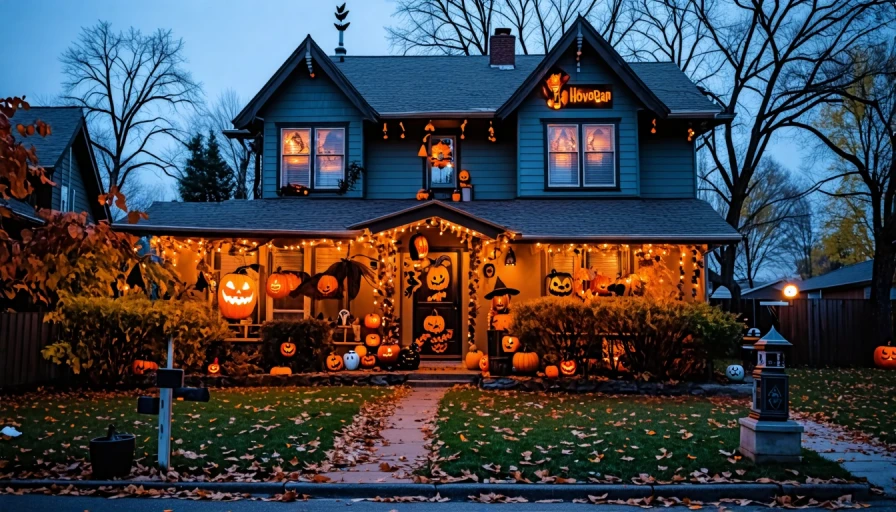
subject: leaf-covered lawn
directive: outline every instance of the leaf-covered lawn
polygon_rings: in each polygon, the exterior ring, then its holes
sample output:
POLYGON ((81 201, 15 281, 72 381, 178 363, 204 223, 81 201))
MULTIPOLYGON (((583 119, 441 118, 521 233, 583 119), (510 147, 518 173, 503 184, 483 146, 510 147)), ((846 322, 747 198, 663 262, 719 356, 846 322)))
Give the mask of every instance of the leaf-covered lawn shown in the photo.
POLYGON ((788 371, 791 377, 791 405, 794 409, 814 415, 819 419, 832 422, 864 433, 890 444, 896 443, 896 371, 873 368, 867 369, 793 369, 788 371))
MULTIPOLYGON (((351 423, 365 401, 386 396, 393 392, 387 389, 364 387, 338 387, 292 388, 212 389, 210 403, 177 401, 174 406, 172 433, 172 468, 182 475, 261 480, 276 477, 277 468, 288 474, 325 459, 325 451, 332 448, 336 431, 351 423)), ((119 431, 136 434, 136 458, 147 469, 135 471, 132 476, 152 474, 157 454, 157 416, 136 414, 136 393, 72 393, 68 394, 38 394, 0 399, 0 425, 14 425, 24 434, 18 437, 0 439, 0 477, 89 476, 83 463, 89 460, 89 439, 104 435, 108 424, 114 423, 119 431)))
POLYGON ((436 478, 442 470, 452 477, 462 476, 465 470, 484 478, 546 481, 553 477, 572 478, 579 482, 635 479, 639 481, 712 481, 717 474, 717 481, 773 479, 806 481, 806 477, 826 479, 849 477, 840 466, 806 450, 802 464, 757 466, 736 454, 739 443, 739 418, 747 415, 747 403, 686 398, 611 397, 595 395, 547 395, 509 392, 486 392, 472 389, 450 390, 440 405, 436 445, 443 460, 431 468, 436 478))

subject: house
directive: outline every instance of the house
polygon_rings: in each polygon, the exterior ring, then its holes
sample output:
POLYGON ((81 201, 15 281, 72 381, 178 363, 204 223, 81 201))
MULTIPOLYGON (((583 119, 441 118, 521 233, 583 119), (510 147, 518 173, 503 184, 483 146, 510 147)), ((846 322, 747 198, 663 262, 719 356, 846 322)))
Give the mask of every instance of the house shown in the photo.
MULTIPOLYGON (((376 312, 400 344, 420 343, 424 358, 461 359, 470 341, 485 349, 489 326, 499 324, 507 303, 484 298, 501 283, 518 292, 513 302, 544 296, 631 294, 658 291, 685 300, 706 300, 704 254, 713 247, 742 239, 707 203, 698 199, 694 141, 698 135, 733 118, 704 96, 674 63, 628 63, 581 17, 546 55, 515 55, 516 37, 501 28, 493 34, 488 56, 407 56, 351 57, 341 47, 330 57, 308 36, 234 120, 232 135, 262 140, 263 198, 212 203, 158 202, 148 209, 149 219, 120 229, 152 237, 155 251, 175 260, 186 282, 209 283, 243 311, 226 313, 233 319, 234 339, 251 339, 262 321, 322 314, 332 319, 345 307, 357 319, 376 312), (348 301, 343 284, 327 277, 328 268, 350 255, 376 275, 348 301), (277 270, 294 272, 308 283, 316 283, 310 294, 284 295, 277 270), (235 270, 250 275, 251 283, 225 277, 235 270)), ((344 344, 352 345, 352 333, 344 330, 344 344)))
MULTIPOLYGON (((849 265, 825 274, 807 279, 800 284, 800 298, 819 299, 869 299, 871 294, 871 288, 873 265, 873 260, 849 265)), ((891 300, 896 300, 896 287, 892 287, 890 293, 891 300)))
POLYGON ((48 209, 66 212, 87 212, 90 223, 109 219, 109 211, 95 199, 102 193, 102 184, 90 140, 85 118, 81 109, 77 107, 32 107, 28 110, 18 110, 12 120, 13 124, 31 124, 40 120, 50 125, 51 134, 45 137, 33 136, 23 139, 13 130, 16 140, 35 148, 39 164, 44 167, 54 185, 36 185, 36 190, 27 200, 9 199, 0 199, 0 205, 8 207, 13 216, 3 222, 7 230, 14 238, 24 228, 42 224, 43 220, 36 214, 36 209, 48 209))

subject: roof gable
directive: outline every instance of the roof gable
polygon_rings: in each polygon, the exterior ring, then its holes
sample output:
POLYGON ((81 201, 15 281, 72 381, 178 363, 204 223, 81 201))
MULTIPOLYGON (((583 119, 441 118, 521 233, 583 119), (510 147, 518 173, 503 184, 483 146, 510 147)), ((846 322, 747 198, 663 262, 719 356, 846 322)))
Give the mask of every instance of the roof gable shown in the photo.
POLYGON ((13 129, 13 135, 17 142, 21 142, 27 147, 34 146, 36 150, 39 164, 46 168, 55 167, 72 144, 83 126, 84 122, 82 110, 78 107, 32 107, 27 110, 21 109, 17 111, 11 121, 14 125, 19 124, 28 125, 40 120, 50 126, 51 134, 45 137, 35 136, 23 138, 13 129))
POLYGON ((306 65, 310 57, 312 69, 319 68, 325 72, 363 115, 368 120, 374 121, 378 118, 378 114, 370 105, 334 63, 313 40, 309 34, 305 39, 237 116, 233 121, 234 126, 238 129, 247 127, 255 118, 260 109, 268 102, 279 88, 299 65, 306 65))

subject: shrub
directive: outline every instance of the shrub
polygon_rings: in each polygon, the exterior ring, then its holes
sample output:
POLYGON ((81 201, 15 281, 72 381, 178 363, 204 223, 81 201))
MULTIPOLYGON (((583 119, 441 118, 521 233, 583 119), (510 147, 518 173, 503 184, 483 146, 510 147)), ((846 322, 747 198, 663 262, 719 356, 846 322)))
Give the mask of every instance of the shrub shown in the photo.
POLYGON ((517 305, 514 312, 514 331, 528 348, 542 354, 545 362, 552 363, 568 359, 585 360, 586 356, 602 349, 592 309, 580 300, 573 298, 551 297, 543 297, 517 305))
POLYGON ((274 366, 288 366, 295 372, 320 371, 323 367, 324 360, 329 351, 328 339, 330 331, 330 325, 327 321, 311 318, 307 318, 299 320, 283 320, 267 322, 261 328, 262 344, 262 364, 267 371, 274 366), (280 349, 281 344, 291 339, 296 345, 296 355, 289 358, 282 356, 280 349))
POLYGON ((101 297, 64 297, 56 310, 47 314, 46 320, 58 324, 59 340, 42 350, 43 357, 57 364, 64 364, 88 383, 98 385, 116 384, 122 381, 134 359, 149 359, 163 364, 167 356, 167 340, 173 337, 175 350, 175 366, 189 371, 199 369, 205 361, 205 353, 210 343, 225 338, 229 332, 226 323, 205 303, 196 301, 162 300, 152 301, 142 296, 133 295, 117 299, 101 297))

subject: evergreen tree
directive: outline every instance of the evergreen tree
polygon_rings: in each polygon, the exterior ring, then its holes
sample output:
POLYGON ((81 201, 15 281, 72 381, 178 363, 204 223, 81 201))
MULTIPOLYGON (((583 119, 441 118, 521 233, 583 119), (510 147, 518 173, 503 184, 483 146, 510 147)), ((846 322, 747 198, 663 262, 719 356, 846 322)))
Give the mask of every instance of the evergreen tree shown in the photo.
POLYGON ((231 198, 233 194, 235 184, 234 173, 230 166, 225 162, 222 156, 219 144, 213 132, 209 131, 208 140, 205 156, 207 179, 208 186, 207 191, 207 201, 211 201, 218 202, 227 200, 231 198))
POLYGON ((205 170, 206 166, 205 157, 205 152, 202 135, 198 133, 191 138, 187 144, 187 148, 190 154, 181 173, 181 177, 178 183, 178 191, 182 200, 186 202, 200 202, 207 201, 205 193, 205 170))
POLYGON ((213 133, 209 133, 208 143, 204 144, 203 135, 196 133, 187 144, 190 155, 186 162, 178 184, 178 190, 182 200, 186 202, 218 202, 230 199, 233 193, 234 185, 234 173, 224 160, 221 154, 220 147, 213 133))

